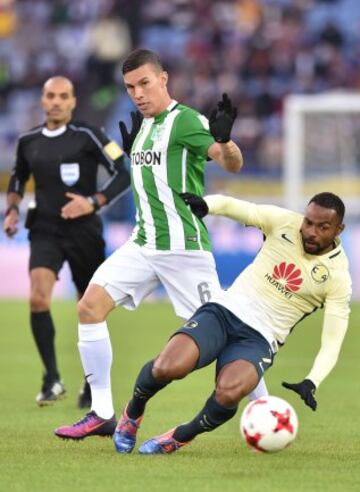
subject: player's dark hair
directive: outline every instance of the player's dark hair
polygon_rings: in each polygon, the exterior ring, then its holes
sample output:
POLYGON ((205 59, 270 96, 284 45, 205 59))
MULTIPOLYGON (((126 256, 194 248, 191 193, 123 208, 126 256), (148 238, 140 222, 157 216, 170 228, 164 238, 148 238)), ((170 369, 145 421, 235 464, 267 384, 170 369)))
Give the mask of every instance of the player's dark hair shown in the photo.
POLYGON ((308 204, 315 203, 322 207, 331 209, 335 210, 339 218, 340 222, 342 222, 345 214, 345 206, 342 200, 336 195, 330 192, 322 192, 312 197, 308 204))
POLYGON ((146 64, 151 64, 158 68, 160 72, 164 70, 164 69, 159 57, 156 53, 150 50, 144 49, 136 49, 129 54, 125 60, 122 67, 122 73, 123 75, 140 67, 146 64))

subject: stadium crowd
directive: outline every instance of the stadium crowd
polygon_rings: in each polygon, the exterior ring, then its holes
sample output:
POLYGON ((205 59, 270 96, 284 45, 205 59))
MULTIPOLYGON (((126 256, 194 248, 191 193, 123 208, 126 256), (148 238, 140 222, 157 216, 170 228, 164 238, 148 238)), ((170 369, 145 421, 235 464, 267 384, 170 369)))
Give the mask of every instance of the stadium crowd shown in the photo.
POLYGON ((142 0, 80 0, 76 2, 69 0, 3 0, 0 9, 0 130, 1 170, 7 175, 12 164, 15 141, 20 132, 38 123, 41 118, 36 102, 43 81, 55 73, 61 73, 74 81, 79 101, 77 117, 89 119, 95 124, 104 124, 113 136, 117 134, 115 123, 119 116, 119 109, 130 109, 122 87, 119 67, 124 56, 135 46, 145 46, 159 52, 171 74, 171 91, 177 97, 206 114, 222 92, 229 92, 238 110, 238 118, 234 127, 234 138, 241 143, 246 162, 246 171, 280 172, 282 141, 282 101, 288 93, 312 93, 340 88, 357 89, 360 85, 360 28, 360 3, 356 0, 157 0, 148 1, 142 0))

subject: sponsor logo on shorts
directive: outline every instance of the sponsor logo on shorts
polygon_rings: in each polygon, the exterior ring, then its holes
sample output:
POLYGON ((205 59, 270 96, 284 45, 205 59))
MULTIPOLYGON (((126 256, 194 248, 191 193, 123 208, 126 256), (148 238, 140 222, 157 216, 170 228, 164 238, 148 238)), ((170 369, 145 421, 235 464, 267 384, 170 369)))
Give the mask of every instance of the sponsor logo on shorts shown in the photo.
POLYGON ((190 320, 192 321, 188 321, 184 326, 186 328, 192 329, 197 327, 198 326, 198 322, 194 320, 190 320))

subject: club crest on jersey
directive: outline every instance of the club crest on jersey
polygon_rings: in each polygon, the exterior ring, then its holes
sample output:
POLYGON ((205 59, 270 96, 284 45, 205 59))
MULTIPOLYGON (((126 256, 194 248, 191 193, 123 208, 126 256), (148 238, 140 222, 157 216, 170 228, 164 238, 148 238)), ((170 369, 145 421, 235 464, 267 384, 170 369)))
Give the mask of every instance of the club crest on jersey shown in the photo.
POLYGON ((161 125, 159 125, 155 126, 150 138, 154 143, 162 140, 165 129, 165 125, 163 124, 161 125))
POLYGON ((79 180, 80 174, 80 167, 78 163, 61 163, 60 166, 60 175, 63 182, 65 184, 68 186, 72 186, 79 180))
POLYGON ((274 267, 272 275, 267 273, 265 277, 279 292, 283 293, 286 297, 291 298, 293 293, 299 290, 302 283, 303 283, 303 279, 301 276, 301 270, 297 268, 295 264, 291 263, 282 262, 274 267))
POLYGON ((147 150, 144 151, 132 152, 131 157, 131 163, 132 165, 141 166, 153 166, 160 165, 161 163, 161 152, 159 151, 147 150))
POLYGON ((317 264, 312 268, 311 272, 311 276, 314 281, 319 284, 324 283, 329 277, 330 276, 329 271, 327 267, 321 264, 317 264))

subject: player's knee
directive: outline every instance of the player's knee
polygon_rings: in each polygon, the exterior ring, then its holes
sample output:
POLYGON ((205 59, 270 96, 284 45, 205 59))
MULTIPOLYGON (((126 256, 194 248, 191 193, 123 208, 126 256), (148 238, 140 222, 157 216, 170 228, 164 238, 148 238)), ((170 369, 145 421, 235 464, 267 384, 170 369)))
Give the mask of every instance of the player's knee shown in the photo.
POLYGON ((237 404, 247 395, 248 391, 246 385, 242 382, 238 382, 229 384, 221 383, 217 384, 216 389, 216 400, 222 405, 226 407, 233 406, 237 404))
POLYGON ((153 375, 157 380, 162 381, 171 381, 175 379, 180 379, 186 376, 187 372, 181 365, 175 362, 169 358, 160 356, 159 358, 155 360, 152 370, 153 375))
POLYGON ((50 308, 50 298, 39 290, 38 290, 31 292, 30 301, 30 307, 32 312, 41 312, 48 311, 50 308))
POLYGON ((102 321, 102 319, 97 319, 98 317, 97 309, 96 304, 92 299, 87 297, 86 294, 78 301, 77 308, 79 318, 82 323, 92 323, 102 321))
POLYGON ((77 308, 79 319, 81 323, 96 323, 104 321, 109 313, 114 307, 114 302, 112 299, 102 287, 90 284, 84 294, 82 298, 78 301, 77 308))

